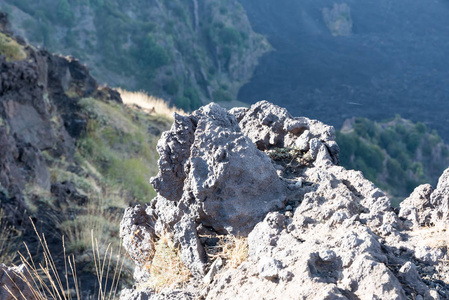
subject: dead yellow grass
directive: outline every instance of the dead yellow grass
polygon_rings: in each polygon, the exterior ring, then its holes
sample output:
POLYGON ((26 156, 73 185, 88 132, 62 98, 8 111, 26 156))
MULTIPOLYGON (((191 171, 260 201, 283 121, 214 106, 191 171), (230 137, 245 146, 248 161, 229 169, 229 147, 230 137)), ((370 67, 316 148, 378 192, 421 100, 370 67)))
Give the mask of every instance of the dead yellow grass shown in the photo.
MULTIPOLYGON (((65 283, 59 275, 58 270, 47 243, 44 234, 40 235, 33 223, 33 226, 43 252, 42 255, 43 261, 39 263, 35 262, 27 245, 25 243, 27 254, 19 253, 22 264, 24 264, 29 275, 23 274, 18 274, 28 287, 33 295, 35 299, 42 300, 49 299, 55 299, 66 300, 74 298, 81 300, 80 296, 79 285, 77 280, 76 271, 75 260, 73 255, 69 256, 65 256, 65 251, 64 238, 63 240, 65 272, 65 283), (68 266, 70 267, 70 271, 73 275, 73 282, 75 289, 74 296, 71 292, 73 291, 69 287, 68 266)), ((16 297, 9 291, 14 298, 16 297)))
POLYGON ((136 105, 142 108, 148 112, 148 113, 152 113, 159 114, 169 117, 171 120, 173 117, 174 112, 185 115, 184 111, 175 107, 169 107, 168 103, 162 99, 151 96, 144 92, 132 92, 128 91, 118 88, 117 90, 120 94, 122 98, 124 104, 129 105, 136 105))
POLYGON ((434 248, 446 249, 449 248, 449 227, 445 224, 437 224, 436 226, 430 227, 421 227, 410 232, 410 236, 412 240, 416 241, 416 243, 420 245, 425 245, 434 248))
POLYGON ((225 260, 227 266, 229 266, 233 268, 237 268, 240 264, 247 260, 248 256, 248 243, 247 238, 231 235, 224 236, 218 236, 219 240, 217 246, 209 247, 206 251, 211 259, 213 260, 219 257, 225 260))
MULTIPOLYGON (((114 195, 106 189, 104 196, 92 197, 89 202, 85 205, 85 209, 74 212, 74 216, 73 220, 68 220, 64 221, 58 225, 61 230, 67 238, 68 242, 67 249, 71 252, 83 252, 90 248, 92 232, 94 236, 98 237, 100 244, 105 245, 112 243, 112 246, 116 248, 120 247, 121 243, 120 239, 111 239, 111 236, 117 236, 119 232, 120 215, 108 210, 108 205, 107 204, 115 202, 119 205, 118 200, 113 200, 120 195, 114 195)), ((126 205, 121 203, 120 207, 126 207, 126 205)))
MULTIPOLYGON (((64 254, 64 278, 61 278, 58 267, 55 263, 44 234, 39 234, 33 222, 32 224, 35 232, 38 238, 42 252, 42 262, 35 262, 27 245, 25 244, 26 250, 26 254, 19 253, 20 257, 21 263, 25 265, 27 274, 23 273, 17 274, 25 283, 28 287, 36 300, 45 300, 50 299, 67 300, 74 299, 81 300, 81 296, 77 274, 76 260, 74 255, 67 255, 63 236, 62 239, 64 254)), ((99 286, 98 295, 98 300, 109 300, 116 299, 120 278, 123 268, 124 256, 120 248, 115 256, 110 243, 107 247, 105 253, 100 253, 101 248, 97 240, 93 238, 93 231, 91 231, 91 238, 93 257, 99 286), (108 278, 112 277, 112 281, 108 286, 108 278)), ((8 291, 15 300, 17 296, 8 290, 8 291)))
POLYGON ((239 237, 240 236, 229 235, 222 239, 219 244, 222 246, 222 250, 223 256, 226 260, 227 264, 233 268, 237 268, 241 263, 247 260, 248 256, 248 245, 247 238, 239 237))
POLYGON ((147 262, 146 267, 150 275, 150 281, 145 284, 159 292, 161 289, 175 285, 179 285, 188 281, 192 274, 182 261, 179 255, 179 250, 175 247, 170 234, 167 233, 162 236, 159 239, 155 244, 155 252, 152 260, 147 262))

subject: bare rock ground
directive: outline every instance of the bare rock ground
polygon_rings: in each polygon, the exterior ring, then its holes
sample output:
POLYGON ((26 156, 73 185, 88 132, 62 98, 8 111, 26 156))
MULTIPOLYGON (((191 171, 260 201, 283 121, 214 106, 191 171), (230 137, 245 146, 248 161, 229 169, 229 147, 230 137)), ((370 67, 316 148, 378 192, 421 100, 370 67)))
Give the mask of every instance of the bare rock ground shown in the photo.
POLYGON ((400 210, 393 209, 387 196, 360 173, 338 166, 339 147, 335 142, 334 128, 314 120, 293 117, 284 109, 262 100, 249 108, 239 108, 228 111, 214 104, 203 107, 189 116, 176 116, 172 129, 163 135, 158 145, 160 172, 152 181, 159 194, 148 207, 128 208, 121 225, 121 232, 125 247, 137 265, 136 280, 141 283, 149 276, 141 266, 151 259, 153 244, 164 231, 173 233, 175 244, 179 246, 182 260, 193 274, 192 280, 181 289, 167 289, 159 293, 147 288, 133 291, 125 290, 120 299, 195 299, 243 299, 250 295, 256 299, 449 299, 447 255, 448 238, 445 230, 448 221, 449 185, 449 168, 442 176, 435 190, 428 185, 418 187, 412 195, 402 203, 400 210), (223 236, 238 234, 248 238, 248 259, 236 268, 213 266, 215 276, 209 274, 207 280, 203 280, 212 263, 205 253, 205 245, 211 242, 201 236, 223 236))

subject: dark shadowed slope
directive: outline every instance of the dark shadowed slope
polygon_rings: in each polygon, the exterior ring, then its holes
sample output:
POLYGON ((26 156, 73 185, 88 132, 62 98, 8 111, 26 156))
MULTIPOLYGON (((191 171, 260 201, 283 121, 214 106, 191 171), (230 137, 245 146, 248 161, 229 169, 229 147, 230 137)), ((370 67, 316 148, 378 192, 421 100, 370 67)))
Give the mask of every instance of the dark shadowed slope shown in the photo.
POLYGON ((324 0, 304 1, 282 0, 240 0, 247 12, 254 30, 267 36, 276 50, 265 56, 256 70, 253 79, 239 91, 239 99, 251 103, 265 98, 288 108, 291 113, 319 119, 340 127, 345 119, 354 116, 361 116, 379 120, 399 114, 414 121, 422 121, 439 132, 445 140, 449 139, 447 120, 449 92, 449 2, 440 0, 430 1, 347 0, 353 25, 350 36, 333 36, 323 20, 322 8, 332 8, 334 1, 324 0))

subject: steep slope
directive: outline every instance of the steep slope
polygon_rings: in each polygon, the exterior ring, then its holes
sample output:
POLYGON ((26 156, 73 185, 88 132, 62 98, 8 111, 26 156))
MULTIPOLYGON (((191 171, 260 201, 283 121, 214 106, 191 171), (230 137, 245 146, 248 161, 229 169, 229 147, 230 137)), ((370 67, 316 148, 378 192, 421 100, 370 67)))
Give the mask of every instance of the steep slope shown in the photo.
MULTIPOLYGON (((119 93, 107 87, 99 87, 87 68, 74 59, 51 54, 45 50, 40 50, 11 35, 5 14, 0 13, 0 212, 2 238, 7 228, 10 233, 1 244, 0 257, 4 258, 19 249, 26 255, 21 240, 27 243, 35 261, 39 262, 44 258, 38 253, 41 247, 33 231, 30 218, 45 239, 62 274, 64 263, 61 235, 65 236, 65 252, 80 257, 87 253, 92 253, 91 232, 98 241, 99 253, 104 254, 109 244, 117 250, 119 246, 118 225, 120 216, 129 203, 143 203, 148 201, 156 194, 148 182, 151 175, 156 175, 157 154, 154 149, 161 132, 169 128, 170 118, 153 112, 149 114, 138 108, 124 106, 119 93)), ((77 273, 82 287, 81 298, 85 299, 98 293, 91 259, 77 259, 77 273)))
POLYGON ((160 96, 185 109, 197 108, 202 102, 235 100, 239 88, 249 80, 260 56, 270 48, 263 37, 253 32, 242 7, 236 0, 178 1, 142 0, 122 1, 76 1, 58 0, 56 6, 52 0, 29 1, 5 0, 0 3, 1 8, 11 14, 14 32, 21 34, 35 44, 43 45, 54 52, 75 56, 92 67, 93 73, 100 82, 135 90, 144 89, 154 95, 160 96))
POLYGON ((367 178, 386 191, 397 200, 401 200, 412 192, 417 185, 428 182, 435 186, 440 175, 449 164, 449 148, 441 139, 435 131, 431 131, 422 123, 413 123, 398 116, 392 120, 380 122, 374 122, 364 118, 354 118, 346 120, 341 130, 337 134, 337 140, 341 149, 340 162, 343 167, 350 169, 361 170, 367 178))
POLYGON ((447 104, 449 92, 448 78, 449 62, 444 55, 449 51, 448 29, 449 9, 447 1, 439 0, 428 2, 419 2, 408 0, 389 1, 353 0, 338 1, 328 0, 306 1, 274 0, 240 0, 248 15, 254 30, 266 36, 275 50, 262 59, 250 83, 241 89, 239 100, 252 103, 264 98, 287 108, 293 113, 324 120, 339 129, 346 118, 363 117, 378 121, 399 115, 414 122, 422 122, 432 129, 436 129, 445 141, 449 141, 449 131, 445 120, 449 112, 447 104), (336 26, 347 31, 335 34, 336 26))

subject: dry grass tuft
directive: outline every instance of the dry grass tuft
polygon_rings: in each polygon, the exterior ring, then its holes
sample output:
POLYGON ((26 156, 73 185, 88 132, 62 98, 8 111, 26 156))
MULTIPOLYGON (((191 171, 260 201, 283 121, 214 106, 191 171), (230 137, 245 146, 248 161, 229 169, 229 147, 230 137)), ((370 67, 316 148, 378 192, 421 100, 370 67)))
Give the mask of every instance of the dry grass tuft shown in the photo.
POLYGON ((434 249, 439 248, 445 251, 449 248, 449 229, 446 224, 442 223, 435 226, 430 227, 426 227, 428 226, 417 228, 410 232, 411 239, 416 241, 416 244, 425 245, 430 247, 434 249))
POLYGON ((153 259, 146 264, 146 267, 150 275, 150 281, 146 284, 150 287, 154 289, 158 292, 165 287, 176 286, 188 281, 191 276, 191 272, 183 263, 179 255, 180 254, 179 249, 174 246, 173 240, 170 234, 167 233, 159 237, 159 240, 155 244, 155 251, 153 259))
POLYGON ((105 253, 101 254, 100 251, 100 247, 96 238, 94 242, 93 231, 91 232, 92 244, 92 249, 97 277, 99 285, 99 299, 104 300, 108 300, 115 299, 115 295, 116 295, 125 260, 123 259, 124 255, 120 246, 116 256, 113 258, 114 250, 110 247, 110 243, 107 247, 105 253), (112 281, 110 285, 108 285, 110 275, 112 275, 112 281))
MULTIPOLYGON (((44 234, 40 235, 33 222, 32 224, 42 250, 42 262, 36 263, 27 245, 25 243, 26 255, 19 253, 21 263, 25 265, 28 274, 17 274, 25 283, 30 290, 36 300, 42 300, 53 299, 64 300, 75 299, 80 300, 81 296, 77 274, 76 260, 74 255, 67 255, 63 236, 62 239, 64 254, 64 275, 62 279, 59 273, 61 271, 55 263, 48 245, 44 234)), ((124 256, 120 248, 115 257, 112 247, 108 245, 104 253, 100 253, 101 248, 96 239, 94 240, 92 231, 91 242, 92 240, 93 258, 99 285, 98 296, 98 300, 107 300, 116 299, 116 295, 124 262, 124 256)), ((16 295, 14 295, 9 291, 12 297, 16 299, 16 295)))
POLYGON ((148 112, 148 113, 152 113, 159 114, 166 116, 171 119, 173 119, 173 114, 174 112, 185 115, 184 111, 175 107, 169 107, 168 103, 161 98, 157 98, 148 94, 144 92, 132 92, 128 91, 118 88, 117 90, 120 94, 122 98, 124 104, 129 105, 136 105, 142 108, 148 112))
POLYGON ((236 268, 242 263, 247 260, 248 256, 248 243, 247 238, 239 236, 229 235, 224 236, 219 236, 219 241, 217 245, 218 246, 210 247, 207 251, 212 260, 220 257, 225 260, 226 264, 232 268, 236 268))
POLYGON ((32 223, 40 244, 43 250, 43 261, 36 264, 26 243, 27 256, 21 253, 19 253, 22 264, 24 264, 28 272, 31 276, 31 279, 23 274, 18 274, 28 287, 35 298, 39 300, 54 299, 67 300, 72 299, 72 289, 69 288, 70 284, 68 276, 68 267, 69 265, 72 275, 73 283, 75 287, 75 295, 73 295, 76 299, 80 300, 79 284, 77 280, 76 271, 75 259, 73 255, 69 256, 65 255, 65 251, 64 238, 63 240, 65 272, 65 285, 59 275, 58 270, 47 243, 44 234, 40 235, 33 223, 32 223))
MULTIPOLYGON (((100 245, 107 245, 111 240, 111 237, 118 237, 119 231, 119 225, 121 216, 113 211, 108 211, 104 204, 101 200, 95 199, 91 199, 86 205, 87 207, 83 210, 74 211, 73 213, 74 217, 59 224, 58 225, 68 240, 68 248, 69 252, 83 252, 91 247, 91 242, 92 230, 94 235, 100 237, 100 245)), ((113 243, 112 246, 116 248, 120 247, 121 241, 118 239, 112 239, 113 243)))

